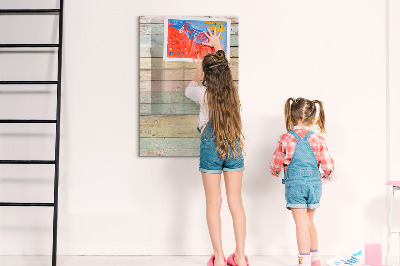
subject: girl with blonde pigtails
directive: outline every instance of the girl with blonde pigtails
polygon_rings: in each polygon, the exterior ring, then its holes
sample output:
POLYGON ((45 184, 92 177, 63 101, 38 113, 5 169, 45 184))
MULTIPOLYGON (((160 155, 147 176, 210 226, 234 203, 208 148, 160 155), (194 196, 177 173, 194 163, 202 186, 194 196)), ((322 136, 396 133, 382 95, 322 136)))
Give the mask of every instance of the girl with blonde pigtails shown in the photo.
POLYGON ((322 101, 316 100, 310 100, 302 98, 288 98, 285 104, 285 119, 287 132, 280 137, 270 165, 271 174, 278 177, 282 169, 284 170, 284 178, 282 181, 285 185, 285 196, 287 209, 291 210, 296 226, 296 231, 298 250, 298 266, 319 266, 321 265, 318 255, 318 241, 316 228, 313 221, 314 215, 316 210, 319 206, 322 192, 322 179, 328 180, 332 178, 334 167, 334 162, 329 153, 325 141, 323 137, 314 133, 310 127, 316 124, 323 134, 325 131, 325 115, 322 101), (319 107, 319 112, 317 120, 317 104, 319 107))

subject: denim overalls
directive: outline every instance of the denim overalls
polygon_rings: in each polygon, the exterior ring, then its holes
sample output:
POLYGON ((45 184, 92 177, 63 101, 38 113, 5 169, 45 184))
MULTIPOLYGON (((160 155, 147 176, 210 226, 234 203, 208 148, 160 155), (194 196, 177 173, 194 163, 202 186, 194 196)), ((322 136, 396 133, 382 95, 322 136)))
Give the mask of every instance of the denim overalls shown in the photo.
POLYGON ((320 199, 322 191, 321 175, 319 171, 318 162, 314 153, 308 141, 308 137, 315 132, 308 131, 302 139, 294 130, 287 132, 291 134, 296 138, 297 142, 293 156, 284 174, 285 193, 286 205, 287 209, 295 208, 314 209, 319 207, 320 199))
MULTIPOLYGON (((208 124, 201 135, 200 154, 200 160, 199 171, 203 172, 208 173, 220 174, 222 171, 227 172, 237 172, 245 170, 244 163, 244 159, 241 151, 238 145, 236 147, 239 151, 238 150, 239 155, 235 158, 231 153, 231 148, 228 149, 228 156, 225 158, 221 158, 219 154, 213 138, 212 128, 210 124, 208 124)), ((198 127, 199 133, 200 131, 198 127)))

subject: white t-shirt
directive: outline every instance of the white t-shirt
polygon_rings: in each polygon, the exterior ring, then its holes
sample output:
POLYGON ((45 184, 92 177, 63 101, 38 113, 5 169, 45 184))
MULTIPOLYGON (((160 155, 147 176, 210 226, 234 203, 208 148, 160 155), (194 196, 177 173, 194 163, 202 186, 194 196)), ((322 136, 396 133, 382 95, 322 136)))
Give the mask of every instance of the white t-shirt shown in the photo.
POLYGON ((188 86, 185 90, 185 96, 199 104, 200 104, 200 108, 199 119, 198 127, 202 133, 207 124, 209 120, 209 115, 207 102, 205 98, 206 87, 200 85, 195 81, 191 81, 188 86))

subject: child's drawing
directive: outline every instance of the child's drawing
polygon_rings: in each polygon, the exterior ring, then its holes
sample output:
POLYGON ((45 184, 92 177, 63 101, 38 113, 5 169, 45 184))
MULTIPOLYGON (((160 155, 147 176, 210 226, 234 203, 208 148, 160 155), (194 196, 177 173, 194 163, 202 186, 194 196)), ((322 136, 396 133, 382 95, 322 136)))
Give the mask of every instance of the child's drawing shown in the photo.
POLYGON ((163 57, 164 61, 188 61, 192 62, 199 55, 200 59, 206 54, 210 52, 214 52, 214 49, 201 43, 208 42, 208 38, 204 34, 208 29, 222 32, 220 39, 222 46, 226 53, 228 60, 230 57, 230 20, 223 18, 198 18, 176 17, 166 17, 164 21, 164 46, 163 57))

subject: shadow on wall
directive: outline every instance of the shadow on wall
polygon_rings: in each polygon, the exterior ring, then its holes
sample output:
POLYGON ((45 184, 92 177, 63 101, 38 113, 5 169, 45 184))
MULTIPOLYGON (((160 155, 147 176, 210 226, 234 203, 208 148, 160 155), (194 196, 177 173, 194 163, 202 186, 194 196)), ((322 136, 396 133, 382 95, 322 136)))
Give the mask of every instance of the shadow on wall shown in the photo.
MULTIPOLYGON (((245 160, 246 170, 244 175, 243 194, 247 217, 247 228, 248 232, 247 241, 247 246, 257 254, 268 254, 274 251, 264 249, 264 241, 268 238, 268 242, 283 243, 282 239, 290 239, 290 230, 283 230, 280 235, 276 234, 277 228, 290 228, 291 223, 290 214, 285 208, 284 187, 281 182, 281 178, 270 175, 270 163, 274 151, 276 147, 279 136, 285 132, 281 131, 281 127, 275 125, 280 125, 284 122, 281 116, 274 117, 259 117, 243 122, 247 128, 257 128, 257 131, 249 132, 245 132, 247 150, 254 151, 251 153, 247 153, 245 160), (277 217, 284 217, 287 215, 288 219, 277 219, 277 217)), ((287 250, 287 246, 277 246, 275 250, 282 251, 287 250)))
MULTIPOLYGON (((386 197, 382 196, 372 198, 366 206, 364 213, 364 217, 365 223, 364 233, 365 241, 372 238, 376 237, 377 230, 380 234, 381 242, 382 246, 386 247, 386 243, 387 237, 386 239, 387 221, 386 209, 387 205, 386 197), (368 232, 365 230, 370 230, 373 232, 368 232)), ((399 249, 391 249, 396 251, 399 249)), ((387 250, 382 250, 385 251, 387 250)))
POLYGON ((166 239, 172 240, 178 243, 177 250, 170 250, 174 254, 184 254, 193 253, 193 248, 187 243, 209 241, 208 234, 202 234, 207 230, 205 206, 205 199, 202 181, 201 174, 198 170, 198 158, 177 158, 167 164, 165 168, 165 177, 169 185, 162 188, 171 197, 168 199, 157 198, 159 202, 154 203, 160 206, 167 204, 166 208, 162 211, 169 215, 164 218, 169 226, 165 228, 166 230, 166 239))
POLYGON ((376 197, 370 200, 371 201, 367 204, 367 208, 365 210, 364 216, 366 221, 371 224, 374 225, 382 226, 382 229, 385 229, 387 220, 386 217, 386 197, 383 197, 379 196, 381 197, 376 197))
MULTIPOLYGON (((51 253, 53 208, 2 207, 0 211, 2 219, 0 224, 1 242, 1 255, 42 255, 51 253)), ((0 202, 53 202, 54 165, 2 165, 0 177, 0 202)), ((54 160, 55 124, 2 124, 0 128, 0 160, 54 160)), ((0 119, 55 119, 56 113, 56 85, 1 85, 0 90, 1 99, 0 106, 0 119)), ((57 80, 57 48, 8 48, 0 50, 0 80, 7 81, 50 81, 57 80)), ((58 16, 54 15, 44 16, 24 16, 24 20, 19 16, 10 15, 0 17, 2 24, 7 26, 0 38, 2 43, 58 43, 58 16)), ((8 3, 6 8, 26 8, 29 3, 20 1, 17 3, 8 3)))

